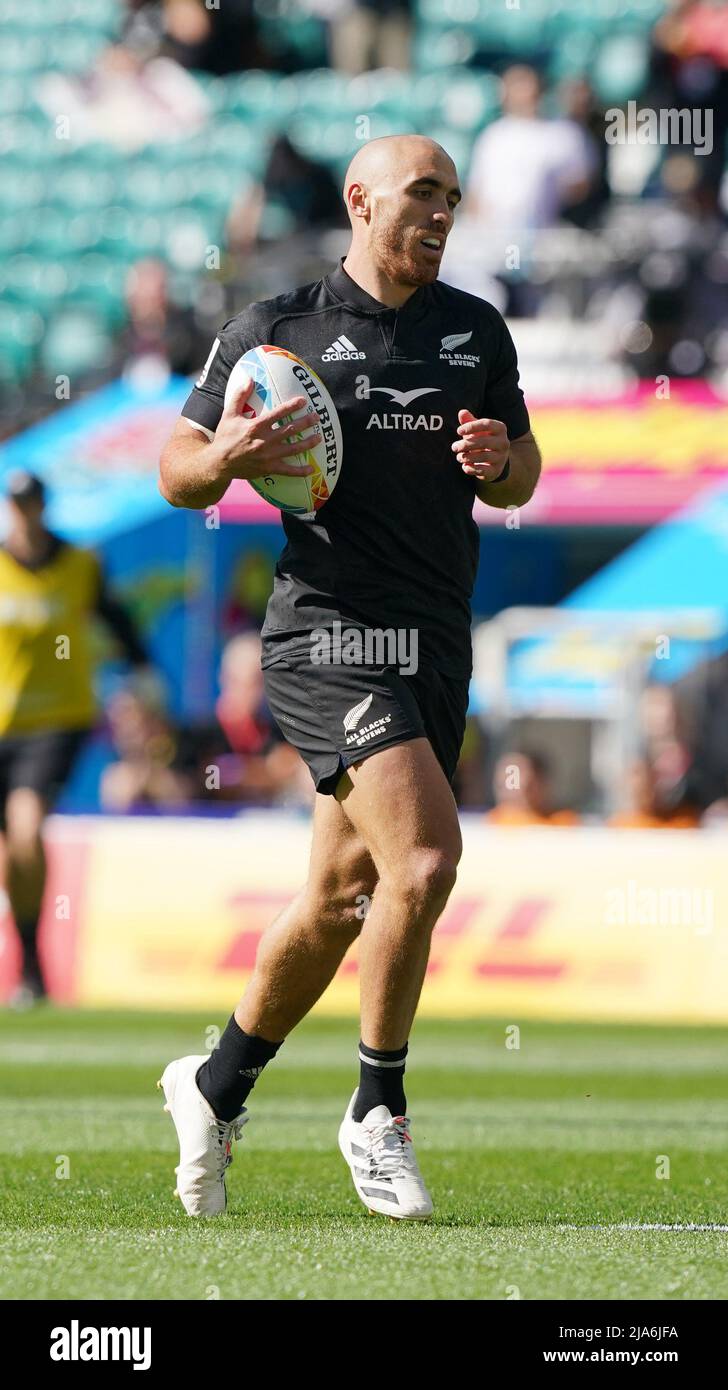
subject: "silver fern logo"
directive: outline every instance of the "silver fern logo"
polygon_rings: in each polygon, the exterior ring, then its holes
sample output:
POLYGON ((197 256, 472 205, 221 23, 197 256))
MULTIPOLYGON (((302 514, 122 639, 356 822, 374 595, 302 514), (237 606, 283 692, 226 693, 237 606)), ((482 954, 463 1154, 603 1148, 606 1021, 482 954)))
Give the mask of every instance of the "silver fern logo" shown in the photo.
POLYGON ((371 692, 365 699, 358 703, 350 709, 344 717, 343 721, 344 729, 347 734, 351 733, 355 731, 361 719, 372 704, 373 696, 371 692))
POLYGON ((472 330, 466 333, 459 333, 448 335, 442 338, 441 342, 442 348, 448 351, 452 351, 468 342, 472 337, 472 330))
POLYGON ((480 356, 470 352, 464 352, 463 348, 469 343, 473 335, 473 330, 447 335, 441 339, 440 360, 456 367, 474 367, 480 363, 480 356))

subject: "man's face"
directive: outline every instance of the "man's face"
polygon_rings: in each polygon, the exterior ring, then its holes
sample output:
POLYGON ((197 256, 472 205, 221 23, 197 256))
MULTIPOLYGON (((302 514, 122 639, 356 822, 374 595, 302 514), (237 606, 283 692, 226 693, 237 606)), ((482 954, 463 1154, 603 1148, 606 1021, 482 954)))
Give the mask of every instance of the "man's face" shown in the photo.
POLYGON ((517 64, 504 73, 501 84, 501 101, 503 114, 531 118, 537 114, 540 98, 540 82, 535 70, 517 64))
POLYGON ((8 507, 12 526, 17 527, 39 526, 42 521, 44 509, 44 502, 42 498, 35 496, 31 496, 21 500, 14 498, 8 498, 8 507))
POLYGON ((444 153, 436 152, 409 160, 403 169, 393 168, 388 175, 374 180, 370 191, 369 247, 374 261, 394 283, 415 286, 428 285, 437 279, 446 239, 453 224, 454 210, 461 197, 454 165, 444 153))

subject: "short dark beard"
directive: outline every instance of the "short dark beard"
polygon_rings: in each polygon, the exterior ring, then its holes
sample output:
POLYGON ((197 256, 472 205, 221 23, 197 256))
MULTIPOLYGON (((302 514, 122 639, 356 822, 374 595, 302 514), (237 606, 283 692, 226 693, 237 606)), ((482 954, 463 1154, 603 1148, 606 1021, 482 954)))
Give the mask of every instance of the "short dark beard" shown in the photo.
POLYGON ((433 283, 438 277, 439 265, 418 264, 405 248, 406 240, 401 228, 389 223, 377 231, 377 258, 379 265, 393 283, 417 287, 433 283))

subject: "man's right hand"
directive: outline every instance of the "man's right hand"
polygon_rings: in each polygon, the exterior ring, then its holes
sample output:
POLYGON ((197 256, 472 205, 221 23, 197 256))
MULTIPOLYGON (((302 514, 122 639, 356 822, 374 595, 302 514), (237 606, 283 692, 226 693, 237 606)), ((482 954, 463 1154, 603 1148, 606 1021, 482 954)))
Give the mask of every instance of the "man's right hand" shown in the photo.
POLYGON ((253 390, 253 379, 246 378, 225 407, 213 440, 209 446, 208 456, 219 470, 220 478, 249 480, 271 475, 306 476, 314 472, 312 465, 298 466, 292 458, 321 442, 320 419, 315 410, 296 415, 308 403, 303 396, 294 397, 255 417, 245 417, 243 409, 253 390))

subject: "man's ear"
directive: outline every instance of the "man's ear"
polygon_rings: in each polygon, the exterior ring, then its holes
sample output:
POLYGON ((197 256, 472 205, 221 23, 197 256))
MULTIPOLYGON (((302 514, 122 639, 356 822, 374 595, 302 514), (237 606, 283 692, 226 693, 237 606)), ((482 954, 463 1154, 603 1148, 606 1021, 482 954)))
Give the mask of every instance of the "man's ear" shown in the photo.
POLYGON ((354 182, 348 190, 347 205, 351 215, 362 218, 367 218, 369 214, 369 205, 367 191, 361 184, 354 182))

